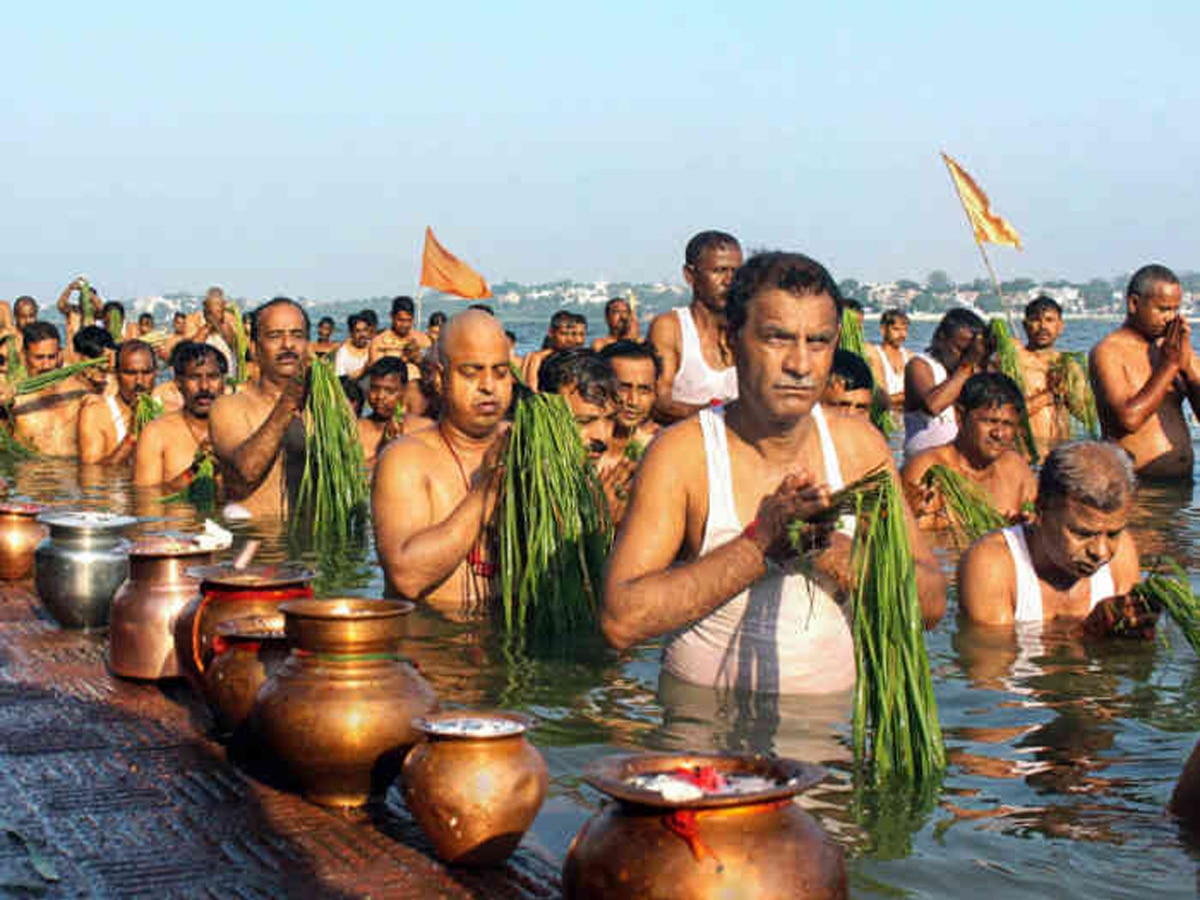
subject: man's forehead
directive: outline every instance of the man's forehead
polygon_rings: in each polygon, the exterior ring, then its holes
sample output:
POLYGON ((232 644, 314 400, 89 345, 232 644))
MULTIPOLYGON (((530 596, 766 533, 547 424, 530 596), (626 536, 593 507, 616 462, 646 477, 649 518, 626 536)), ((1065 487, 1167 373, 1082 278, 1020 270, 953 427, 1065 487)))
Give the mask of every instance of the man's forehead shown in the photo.
POLYGON ((810 321, 815 319, 825 324, 837 325, 836 303, 830 295, 825 292, 798 294, 772 286, 762 288, 752 296, 751 301, 748 305, 748 316, 757 315, 762 321, 810 321))
POLYGON ((614 371, 620 380, 633 380, 640 374, 647 380, 654 380, 655 368, 652 360, 643 358, 621 357, 612 357, 610 361, 614 371))
POLYGON ((1076 524, 1086 523, 1092 527, 1100 529, 1112 529, 1124 527, 1127 522, 1131 509, 1131 498, 1127 496, 1124 503, 1117 509, 1109 511, 1105 511, 1071 497, 1066 498, 1066 502, 1063 507, 1067 520, 1076 524))
POLYGON ((276 327, 303 327, 304 317, 300 310, 288 304, 281 303, 264 309, 260 314, 264 330, 268 327, 268 323, 276 327))
POLYGON ((739 246, 735 244, 720 244, 704 248, 700 253, 697 259, 697 266, 702 267, 711 267, 718 264, 727 264, 740 265, 742 258, 742 252, 739 246))

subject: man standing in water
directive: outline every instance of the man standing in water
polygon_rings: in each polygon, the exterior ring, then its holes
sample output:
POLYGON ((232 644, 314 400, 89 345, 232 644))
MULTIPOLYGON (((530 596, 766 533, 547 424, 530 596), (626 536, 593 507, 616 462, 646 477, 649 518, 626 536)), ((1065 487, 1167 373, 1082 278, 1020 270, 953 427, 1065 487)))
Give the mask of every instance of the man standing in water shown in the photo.
MULTIPOLYGON (((836 533, 812 559, 812 568, 797 568, 787 535, 791 522, 808 520, 827 509, 831 492, 879 467, 895 471, 884 438, 863 418, 824 412, 819 404, 838 341, 841 303, 837 285, 821 265, 800 254, 762 253, 740 268, 728 292, 729 333, 737 365, 738 399, 719 409, 709 409, 657 437, 644 459, 606 571, 601 626, 609 643, 621 649, 665 633, 664 671, 691 684, 793 694, 846 692, 855 682, 855 656, 848 613, 835 598, 849 582, 849 538, 836 533)), ((930 625, 944 614, 944 581, 905 507, 923 616, 930 625)))
POLYGON ((372 489, 372 516, 376 544, 388 589, 410 599, 423 601, 444 614, 461 617, 476 614, 491 597, 495 566, 488 554, 488 527, 494 509, 507 430, 503 420, 512 400, 513 383, 507 338, 499 321, 485 313, 470 309, 451 318, 441 330, 438 361, 441 383, 441 408, 437 425, 397 439, 388 446, 377 463, 372 489))
POLYGON ((397 420, 395 413, 402 403, 407 382, 407 366, 404 361, 396 357, 383 357, 367 368, 366 373, 369 380, 367 399, 371 409, 370 415, 358 418, 356 423, 360 442, 363 448, 365 463, 374 466, 378 455, 387 443, 405 433, 408 422, 406 415, 397 420))
MULTIPOLYGON (((19 441, 43 455, 54 457, 73 457, 78 455, 78 418, 81 401, 93 393, 86 383, 77 375, 39 392, 16 398, 12 407, 14 435, 19 441)), ((62 366, 62 352, 58 328, 49 322, 36 321, 23 329, 23 357, 27 374, 31 376, 47 373, 62 366)))
POLYGON ((606 303, 604 314, 609 333, 596 339, 592 343, 592 349, 599 352, 608 346, 619 341, 631 341, 636 342, 638 338, 638 332, 636 320, 633 315, 629 301, 622 297, 614 297, 606 303))
POLYGON ((522 379, 529 388, 535 391, 539 389, 539 370, 543 362, 551 353, 567 349, 573 346, 575 325, 572 313, 566 310, 558 310, 551 317, 543 348, 530 353, 525 357, 522 369, 522 379))
POLYGON ((1124 324, 1094 347, 1090 356, 1090 374, 1104 437, 1120 444, 1133 458, 1138 475, 1155 479, 1191 478, 1194 458, 1190 431, 1183 414, 1183 401, 1186 396, 1194 412, 1200 414, 1200 364, 1190 343, 1190 325, 1178 314, 1182 296, 1180 282, 1172 271, 1161 265, 1147 265, 1135 272, 1127 288, 1127 314, 1124 324))
POLYGON ((228 370, 235 379, 241 367, 245 365, 245 361, 237 359, 237 341, 234 319, 238 314, 236 309, 228 311, 224 292, 221 287, 213 286, 208 289, 203 306, 203 322, 191 339, 215 347, 226 359, 228 370))
POLYGON ((369 362, 373 363, 384 356, 392 356, 404 358, 409 354, 409 346, 413 344, 418 351, 430 346, 427 337, 414 329, 415 304, 411 297, 399 296, 393 299, 391 309, 391 328, 381 332, 372 339, 369 349, 369 362))
POLYGON ((78 435, 80 462, 84 464, 125 465, 132 460, 138 437, 135 428, 135 411, 139 397, 143 394, 149 395, 153 388, 156 368, 152 347, 137 339, 123 342, 116 352, 116 370, 117 392, 104 393, 86 400, 81 407, 78 419, 78 435))
POLYGON ((958 428, 954 407, 963 386, 970 376, 983 369, 988 353, 983 319, 969 309, 955 308, 946 313, 936 329, 926 352, 914 354, 905 367, 905 458, 923 450, 947 444, 954 440, 958 428))
POLYGON ((891 409, 900 411, 904 409, 904 383, 906 367, 912 355, 904 346, 909 330, 909 321, 906 313, 899 309, 889 309, 882 314, 880 324, 881 343, 868 349, 868 358, 876 384, 886 392, 891 409))
POLYGON ((651 345, 634 341, 620 340, 605 347, 601 354, 612 366, 617 388, 617 407, 613 425, 612 441, 614 450, 623 455, 631 444, 637 445, 630 455, 637 460, 660 428, 650 418, 656 396, 656 385, 661 368, 661 362, 651 345))
POLYGON ((1128 456, 1112 444, 1088 441, 1059 445, 1046 459, 1039 478, 1036 522, 988 534, 975 543, 959 561, 959 604, 966 617, 974 623, 1002 626, 1059 619, 1081 623, 1084 635, 1093 637, 1114 636, 1152 637, 1157 614, 1139 607, 1126 595, 1139 579, 1139 555, 1127 528, 1137 483, 1128 456))
POLYGON ((1025 306, 1023 325, 1026 336, 1026 346, 1018 348, 1018 358, 1025 390, 1028 416, 1040 458, 1069 437, 1070 417, 1066 394, 1067 385, 1062 383, 1058 373, 1062 353, 1054 346, 1064 327, 1061 306, 1049 296, 1041 295, 1025 306))
POLYGON ((371 330, 369 322, 359 314, 351 314, 347 320, 349 339, 341 344, 334 355, 335 372, 340 377, 344 376, 356 381, 362 378, 370 362, 371 330))
POLYGON ((204 455, 212 451, 209 433, 209 415, 216 399, 224 393, 227 365, 225 359, 213 346, 193 342, 180 343, 173 355, 174 377, 183 401, 182 409, 164 415, 146 426, 137 441, 133 479, 135 486, 163 486, 169 491, 179 490, 191 482, 195 463, 204 455))
POLYGON ((306 433, 303 417, 306 395, 305 377, 308 359, 309 320, 304 308, 289 298, 277 297, 257 308, 251 321, 251 337, 256 350, 261 375, 240 393, 223 395, 213 404, 210 416, 210 432, 214 450, 221 467, 226 494, 253 516, 284 516, 292 505, 304 470, 306 433))
POLYGON ((720 231, 705 231, 694 236, 686 246, 683 273, 694 294, 690 306, 673 309, 656 317, 649 327, 648 342, 654 346, 661 360, 661 373, 657 386, 656 415, 665 422, 677 421, 710 404, 737 398, 738 381, 726 328, 726 297, 735 272, 742 263, 742 252, 736 237, 720 231))

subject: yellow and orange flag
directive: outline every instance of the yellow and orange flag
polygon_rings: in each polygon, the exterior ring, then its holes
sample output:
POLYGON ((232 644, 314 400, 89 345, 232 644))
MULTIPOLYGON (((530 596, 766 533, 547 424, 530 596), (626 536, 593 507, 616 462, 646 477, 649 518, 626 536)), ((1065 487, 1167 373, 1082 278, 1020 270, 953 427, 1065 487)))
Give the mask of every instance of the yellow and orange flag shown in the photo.
POLYGON ((479 299, 492 297, 492 292, 483 277, 444 248, 435 238, 431 228, 427 226, 423 255, 420 285, 467 299, 479 299))
POLYGON ((1021 248, 1021 238, 1011 224, 1001 216, 991 211, 988 197, 969 174, 954 160, 943 152, 942 157, 948 169, 965 211, 972 226, 977 243, 989 242, 1021 248))

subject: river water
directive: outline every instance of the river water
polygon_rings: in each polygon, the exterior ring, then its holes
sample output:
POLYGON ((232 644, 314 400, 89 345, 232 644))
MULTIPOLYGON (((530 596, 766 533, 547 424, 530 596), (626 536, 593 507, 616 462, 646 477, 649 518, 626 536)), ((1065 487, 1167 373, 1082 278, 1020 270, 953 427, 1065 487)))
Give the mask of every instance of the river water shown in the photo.
MULTIPOLYGON (((1176 778, 1200 731, 1200 669, 1195 655, 1172 624, 1152 643, 1113 642, 1099 649, 1048 634, 998 642, 974 633, 957 620, 953 596, 946 619, 926 636, 950 764, 941 787, 921 805, 854 792, 850 773, 847 711, 796 698, 721 696, 660 682, 657 644, 620 656, 584 640, 555 660, 506 660, 481 624, 453 624, 421 611, 409 617, 408 654, 415 658, 446 706, 501 708, 528 712, 540 722, 532 737, 549 762, 552 789, 528 839, 561 859, 572 837, 602 799, 579 778, 585 763, 611 753, 641 749, 753 751, 795 756, 827 765, 828 778, 804 797, 804 803, 847 848, 855 897, 1191 897, 1197 895, 1197 853, 1164 810, 1176 778)), ((194 529, 200 521, 188 506, 165 506, 152 497, 133 496, 125 472, 79 471, 73 463, 33 461, 5 470, 20 495, 58 505, 138 513, 144 533, 194 529)), ((1133 528, 1141 550, 1174 556, 1194 574, 1198 564, 1192 549, 1200 527, 1190 486, 1143 488, 1133 528)), ((324 595, 380 596, 383 583, 370 546, 329 559, 288 545, 284 526, 240 523, 227 526, 242 536, 264 539, 263 559, 302 558, 322 571, 317 590, 324 595)), ((1094 321, 1070 321, 1060 346, 1084 350, 1112 325, 1094 321)), ((539 341, 545 323, 512 318, 524 351, 539 341)), ((909 346, 924 347, 933 325, 915 322, 909 346)), ((876 323, 867 322, 869 339, 877 339, 876 323)), ((592 334, 604 326, 593 313, 592 334)))

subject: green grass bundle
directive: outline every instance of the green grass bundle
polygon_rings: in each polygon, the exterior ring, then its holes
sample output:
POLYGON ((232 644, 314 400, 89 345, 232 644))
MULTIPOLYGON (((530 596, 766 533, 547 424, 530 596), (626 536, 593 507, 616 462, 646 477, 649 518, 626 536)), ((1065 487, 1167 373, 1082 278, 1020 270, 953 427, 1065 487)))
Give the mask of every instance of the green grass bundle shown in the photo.
POLYGON ((193 477, 187 487, 180 491, 163 497, 162 501, 166 503, 189 502, 201 509, 210 509, 215 506, 217 497, 217 487, 215 475, 215 462, 211 453, 198 452, 194 465, 193 477))
POLYGON ((6 361, 7 377, 10 383, 16 384, 29 376, 25 368, 22 355, 18 348, 16 335, 9 335, 6 341, 6 361))
POLYGON ((80 303, 81 319, 81 327, 85 327, 94 323, 95 316, 95 298, 94 291, 89 282, 85 279, 80 279, 80 284, 78 291, 80 303))
POLYGON ((923 480, 941 496, 953 532, 960 545, 965 546, 973 543, 985 534, 1008 525, 1008 521, 995 508, 985 490, 962 474, 944 465, 934 464, 926 473, 923 480))
POLYGON ((892 417, 891 412, 886 394, 877 389, 873 392, 871 405, 869 414, 872 422, 885 438, 890 438, 892 431, 892 417))
POLYGON ((241 313, 237 306, 231 303, 227 307, 233 311, 232 321, 235 338, 236 363, 233 375, 233 384, 243 384, 246 379, 248 341, 241 313))
POLYGON ((17 396, 38 392, 66 380, 82 371, 102 365, 107 365, 109 361, 106 355, 88 359, 66 365, 35 376, 28 377, 14 384, 17 396))
POLYGON ((537 394, 518 400, 505 460, 496 519, 504 633, 516 639, 558 638, 595 631, 602 572, 612 540, 611 521, 598 476, 589 461, 569 406, 561 396, 537 394))
POLYGON ((364 473, 365 463, 354 415, 331 362, 316 360, 311 364, 306 416, 307 433, 305 466, 291 522, 293 531, 305 531, 313 538, 332 543, 342 543, 359 538, 363 532, 368 501, 368 484, 364 473))
POLYGON ((4 425, 0 424, 0 458, 11 460, 28 460, 40 458, 40 454, 35 450, 22 442, 4 425))
POLYGON ((1081 352, 1062 352, 1049 371, 1062 389, 1070 415, 1079 424, 1085 436, 1095 439, 1100 435, 1099 417, 1094 394, 1087 374, 1088 366, 1086 354, 1081 352))
POLYGON ((164 411, 164 403, 159 399, 155 398, 148 393, 138 394, 134 412, 134 433, 140 435, 145 426, 161 416, 164 411))
POLYGON ((1171 560, 1159 560, 1158 571, 1148 576, 1131 590, 1131 595, 1165 611, 1176 623, 1195 652, 1200 656, 1200 602, 1193 593, 1187 573, 1179 564, 1171 560))
POLYGON ((624 452, 624 457, 632 461, 637 462, 641 460, 645 454, 646 450, 646 444, 631 438, 627 443, 624 452))
POLYGON ((123 323, 123 318, 120 311, 115 308, 111 308, 106 318, 106 327, 110 335, 117 344, 122 343, 123 323))
MULTIPOLYGON (((1018 345, 1011 335, 1005 322, 1000 318, 992 318, 988 326, 988 336, 995 349, 996 360, 1002 373, 1011 379, 1017 386, 1023 397, 1028 395, 1019 360, 1018 345)), ((1020 414, 1020 440, 1030 461, 1034 463, 1038 462, 1037 444, 1033 434, 1027 410, 1022 410, 1020 414)))
POLYGON ((842 310, 840 334, 838 348, 857 354, 864 362, 867 358, 866 341, 862 323, 856 313, 848 307, 842 310))

